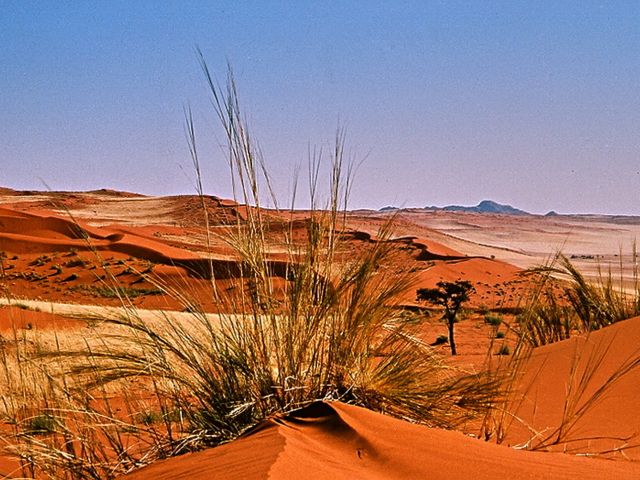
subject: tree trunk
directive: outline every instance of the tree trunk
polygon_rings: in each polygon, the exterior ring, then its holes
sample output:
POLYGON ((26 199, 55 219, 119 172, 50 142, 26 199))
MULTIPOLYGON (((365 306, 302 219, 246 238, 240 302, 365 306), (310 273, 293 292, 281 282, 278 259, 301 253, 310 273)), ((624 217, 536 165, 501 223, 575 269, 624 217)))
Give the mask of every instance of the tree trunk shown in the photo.
POLYGON ((454 336, 454 323, 453 319, 449 319, 447 322, 448 329, 449 335, 449 341, 452 355, 457 355, 457 353, 454 336))

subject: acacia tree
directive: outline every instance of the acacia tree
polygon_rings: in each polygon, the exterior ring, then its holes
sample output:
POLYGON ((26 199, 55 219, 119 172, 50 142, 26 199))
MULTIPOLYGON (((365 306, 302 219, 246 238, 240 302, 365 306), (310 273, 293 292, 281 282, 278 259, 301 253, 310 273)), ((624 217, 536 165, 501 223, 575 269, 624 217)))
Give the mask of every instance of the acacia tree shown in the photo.
POLYGON ((454 325, 457 321, 457 315, 463 303, 469 300, 469 294, 475 290, 471 283, 465 280, 458 280, 454 282, 437 282, 437 288, 422 288, 417 290, 417 300, 427 302, 444 307, 444 312, 443 319, 447 325, 448 329, 449 342, 452 355, 457 354, 454 336, 454 325))

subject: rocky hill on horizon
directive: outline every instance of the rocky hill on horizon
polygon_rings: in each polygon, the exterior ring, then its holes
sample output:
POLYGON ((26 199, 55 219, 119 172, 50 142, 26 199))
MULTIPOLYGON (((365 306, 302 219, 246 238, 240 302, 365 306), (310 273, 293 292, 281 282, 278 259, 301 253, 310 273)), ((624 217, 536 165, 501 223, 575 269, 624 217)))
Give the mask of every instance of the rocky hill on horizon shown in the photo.
POLYGON ((440 208, 436 207, 431 207, 439 210, 468 212, 479 213, 488 213, 514 215, 530 215, 530 213, 523 210, 512 207, 511 205, 501 204, 491 200, 483 200, 478 205, 469 207, 456 205, 451 205, 440 208))

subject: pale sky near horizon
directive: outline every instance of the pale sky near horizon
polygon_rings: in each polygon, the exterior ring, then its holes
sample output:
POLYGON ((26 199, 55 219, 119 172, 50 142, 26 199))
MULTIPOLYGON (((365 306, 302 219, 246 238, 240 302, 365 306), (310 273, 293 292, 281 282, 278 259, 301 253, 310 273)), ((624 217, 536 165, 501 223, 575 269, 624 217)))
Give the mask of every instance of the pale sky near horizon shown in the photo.
POLYGON ((640 214, 640 2, 418 1, 273 2, 171 1, 48 2, 0 0, 0 186, 26 189, 81 190, 108 188, 158 195, 193 193, 193 176, 184 133, 183 105, 193 106, 203 156, 206 192, 216 195, 231 195, 224 154, 217 146, 222 135, 209 104, 205 83, 194 50, 199 46, 215 75, 224 80, 227 59, 233 65, 243 107, 263 150, 281 198, 289 196, 291 172, 296 163, 305 165, 308 145, 330 145, 338 122, 347 128, 350 153, 363 160, 352 191, 352 208, 459 204, 474 205, 487 198, 533 212, 640 214))

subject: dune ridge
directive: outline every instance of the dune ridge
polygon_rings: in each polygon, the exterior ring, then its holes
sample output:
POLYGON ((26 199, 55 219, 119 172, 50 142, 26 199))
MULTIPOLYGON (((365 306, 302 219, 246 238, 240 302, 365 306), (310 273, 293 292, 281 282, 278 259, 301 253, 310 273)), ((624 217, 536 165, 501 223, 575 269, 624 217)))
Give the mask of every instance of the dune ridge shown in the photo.
POLYGON ((334 402, 315 404, 286 416, 278 416, 264 422, 240 439, 219 447, 162 461, 128 475, 126 479, 137 480, 152 478, 160 480, 179 479, 199 480, 212 478, 233 480, 273 479, 351 480, 355 478, 378 480, 396 480, 414 478, 493 480, 497 477, 527 479, 600 479, 606 477, 620 479, 640 478, 640 465, 574 457, 562 454, 519 451, 474 439, 459 433, 410 424, 354 406, 334 402))

